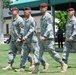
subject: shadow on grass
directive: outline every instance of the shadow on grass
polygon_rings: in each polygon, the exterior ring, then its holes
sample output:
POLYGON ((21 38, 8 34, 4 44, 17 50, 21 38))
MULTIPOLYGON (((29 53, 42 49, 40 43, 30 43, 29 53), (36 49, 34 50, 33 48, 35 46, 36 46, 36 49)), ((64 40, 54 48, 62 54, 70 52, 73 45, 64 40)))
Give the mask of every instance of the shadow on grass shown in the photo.
POLYGON ((56 71, 44 72, 45 71, 39 73, 60 73, 60 71, 56 71))
MULTIPOLYGON (((76 66, 68 66, 68 68, 76 68, 76 66)), ((60 66, 56 66, 56 68, 62 67, 60 66)))
MULTIPOLYGON (((33 70, 27 69, 25 69, 24 73, 26 71, 27 72, 31 72, 33 70)), ((11 69, 15 71, 15 69, 21 69, 19 68, 12 67, 14 68, 11 69)))
POLYGON ((5 50, 1 50, 4 51, 8 51, 10 49, 3 49, 5 50))
POLYGON ((68 66, 68 68, 76 68, 76 66, 68 66))

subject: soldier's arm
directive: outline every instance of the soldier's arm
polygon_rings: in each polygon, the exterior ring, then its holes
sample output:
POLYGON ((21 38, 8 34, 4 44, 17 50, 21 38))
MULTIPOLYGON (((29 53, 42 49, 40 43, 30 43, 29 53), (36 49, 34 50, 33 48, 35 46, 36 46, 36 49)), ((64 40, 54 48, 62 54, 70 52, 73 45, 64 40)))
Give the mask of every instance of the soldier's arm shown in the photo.
POLYGON ((48 35, 53 29, 51 17, 47 19, 47 24, 46 31, 44 33, 44 37, 47 37, 48 35))
POLYGON ((73 38, 76 34, 76 21, 75 19, 73 26, 73 32, 71 36, 69 37, 73 38))
POLYGON ((19 40, 20 39, 23 37, 24 31, 24 22, 22 18, 19 22, 20 32, 18 36, 19 40))
POLYGON ((35 31, 35 27, 36 23, 35 21, 32 21, 30 27, 30 28, 28 32, 28 33, 23 37, 27 39, 29 35, 30 35, 35 31))

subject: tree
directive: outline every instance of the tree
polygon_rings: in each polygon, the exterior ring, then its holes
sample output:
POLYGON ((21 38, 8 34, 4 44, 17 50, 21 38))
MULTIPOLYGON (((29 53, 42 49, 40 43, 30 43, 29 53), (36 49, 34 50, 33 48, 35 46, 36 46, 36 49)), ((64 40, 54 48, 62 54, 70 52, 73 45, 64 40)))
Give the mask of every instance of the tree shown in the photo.
POLYGON ((3 8, 9 8, 10 2, 10 0, 3 0, 3 8))
POLYGON ((59 23, 56 23, 57 26, 61 26, 61 27, 65 33, 65 27, 68 17, 67 16, 67 12, 65 11, 57 11, 55 14, 55 18, 59 19, 59 23))
POLYGON ((4 39, 3 41, 3 2, 4 1, 0 0, 0 44, 3 43, 4 39))
POLYGON ((0 0, 0 44, 4 43, 4 40, 3 35, 4 37, 3 32, 3 8, 8 8, 10 3, 10 0, 0 0))

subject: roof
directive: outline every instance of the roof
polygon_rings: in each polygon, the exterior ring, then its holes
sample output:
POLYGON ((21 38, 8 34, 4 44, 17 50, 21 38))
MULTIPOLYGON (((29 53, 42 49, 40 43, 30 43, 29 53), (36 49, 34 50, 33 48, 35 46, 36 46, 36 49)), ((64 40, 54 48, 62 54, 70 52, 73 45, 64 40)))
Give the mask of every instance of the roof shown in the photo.
POLYGON ((9 15, 10 10, 8 9, 3 9, 3 15, 4 19, 6 17, 11 17, 10 13, 9 15))
MULTIPOLYGON (((8 18, 11 17, 10 10, 8 9, 3 9, 3 16, 4 18, 8 18)), ((32 11, 32 15, 42 14, 39 12, 41 11, 36 10, 34 11, 32 11)), ((19 13, 20 16, 23 16, 24 14, 22 10, 20 10, 19 13)), ((51 13, 51 11, 47 11, 50 13, 51 13)))
MULTIPOLYGON (((4 18, 11 17, 11 13, 9 9, 3 9, 3 16, 4 18)), ((39 14, 41 12, 39 11, 35 10, 37 11, 32 11, 32 14, 39 14)), ((20 10, 19 13, 20 17, 21 16, 24 14, 22 10, 20 10)))

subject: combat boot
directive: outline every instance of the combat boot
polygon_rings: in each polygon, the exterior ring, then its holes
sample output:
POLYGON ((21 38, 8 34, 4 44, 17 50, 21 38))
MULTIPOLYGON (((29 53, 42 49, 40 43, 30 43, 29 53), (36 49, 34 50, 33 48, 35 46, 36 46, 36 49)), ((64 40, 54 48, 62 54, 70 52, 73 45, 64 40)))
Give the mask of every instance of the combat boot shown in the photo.
POLYGON ((4 68, 1 69, 3 70, 11 70, 12 68, 12 64, 10 64, 4 68))
POLYGON ((61 67, 61 72, 66 72, 67 71, 68 65, 64 63, 63 63, 61 67))
POLYGON ((35 67, 34 62, 34 60, 32 60, 31 64, 30 62, 30 67, 29 68, 31 69, 35 67))
POLYGON ((18 72, 24 72, 26 70, 23 68, 19 68, 21 69, 16 69, 13 71, 18 72))
POLYGON ((44 67, 44 70, 42 71, 47 71, 49 67, 49 64, 47 62, 44 67))
POLYGON ((37 64, 36 63, 35 68, 32 72, 29 72, 29 74, 35 74, 39 73, 39 64, 37 64))

